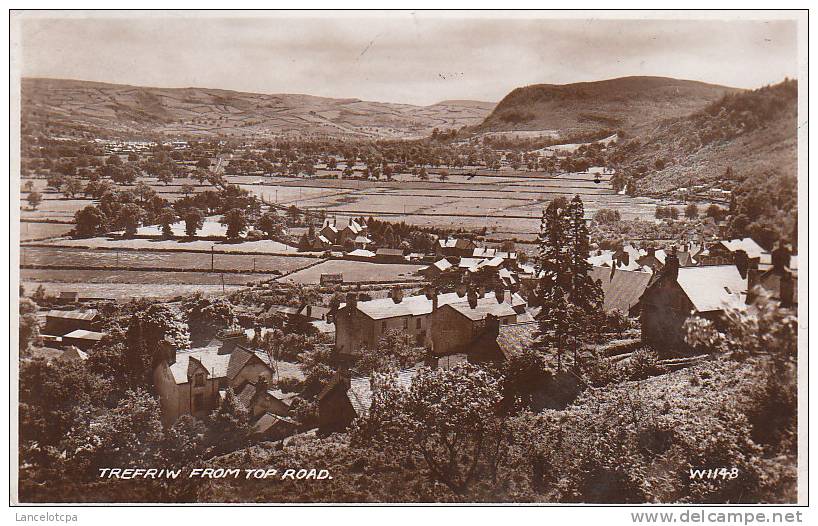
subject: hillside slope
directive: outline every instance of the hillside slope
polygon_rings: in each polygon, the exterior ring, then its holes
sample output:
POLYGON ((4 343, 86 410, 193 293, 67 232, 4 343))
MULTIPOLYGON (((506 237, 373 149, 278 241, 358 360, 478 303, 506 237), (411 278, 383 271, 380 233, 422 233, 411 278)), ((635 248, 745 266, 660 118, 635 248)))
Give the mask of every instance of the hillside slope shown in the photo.
POLYGON ((541 84, 517 88, 500 101, 495 109, 477 129, 477 131, 552 130, 565 137, 581 135, 588 135, 621 129, 630 131, 642 125, 662 119, 685 116, 717 100, 726 94, 740 91, 733 88, 691 81, 660 77, 625 77, 609 80, 561 85, 541 84))
POLYGON ((753 91, 729 95, 688 116, 658 123, 628 141, 622 141, 608 157, 625 175, 635 177, 637 194, 664 194, 674 189, 701 184, 733 190, 735 197, 733 235, 749 234, 768 247, 780 236, 792 237, 797 219, 797 81, 789 80, 778 84, 753 91))
POLYGON ((200 88, 153 88, 57 79, 25 78, 22 82, 22 121, 24 129, 69 135, 87 133, 97 136, 143 136, 148 133, 175 136, 229 136, 246 138, 279 135, 321 135, 369 138, 396 138, 426 136, 435 128, 447 129, 478 124, 487 116, 495 104, 481 101, 444 101, 430 106, 369 102, 356 99, 335 99, 296 94, 262 94, 200 88))

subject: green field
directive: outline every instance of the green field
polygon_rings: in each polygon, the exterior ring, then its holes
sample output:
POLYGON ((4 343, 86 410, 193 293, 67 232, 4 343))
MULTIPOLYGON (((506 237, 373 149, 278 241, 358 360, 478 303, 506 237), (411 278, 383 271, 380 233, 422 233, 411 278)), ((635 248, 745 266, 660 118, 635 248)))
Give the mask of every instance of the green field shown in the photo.
POLYGON ((185 295, 191 295, 198 292, 207 295, 220 295, 242 288, 236 285, 225 285, 224 290, 221 285, 185 284, 174 283, 145 285, 140 283, 68 283, 56 281, 33 281, 22 278, 21 283, 25 290, 25 295, 31 295, 39 286, 43 287, 47 294, 56 296, 63 292, 79 292, 81 297, 106 298, 110 299, 153 298, 162 299, 185 295))

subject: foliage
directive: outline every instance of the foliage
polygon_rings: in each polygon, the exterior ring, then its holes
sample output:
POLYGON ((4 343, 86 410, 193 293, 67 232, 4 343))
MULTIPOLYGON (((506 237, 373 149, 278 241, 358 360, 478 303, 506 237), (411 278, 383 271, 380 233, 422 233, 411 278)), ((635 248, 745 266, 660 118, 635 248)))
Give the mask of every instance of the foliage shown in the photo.
POLYGON ((355 368, 359 373, 367 375, 373 372, 382 372, 389 369, 410 367, 422 359, 424 350, 415 346, 411 334, 401 329, 389 329, 382 334, 373 348, 363 347, 360 351, 360 356, 355 364, 355 368))
POLYGON ((469 364, 449 369, 433 370, 422 368, 414 378, 408 390, 401 388, 394 374, 375 374, 373 378, 373 400, 369 413, 359 421, 353 433, 354 440, 363 445, 371 444, 404 456, 421 455, 433 479, 445 485, 456 495, 465 495, 475 481, 483 476, 491 477, 499 458, 499 448, 504 432, 503 420, 495 415, 502 397, 498 381, 488 373, 469 364))

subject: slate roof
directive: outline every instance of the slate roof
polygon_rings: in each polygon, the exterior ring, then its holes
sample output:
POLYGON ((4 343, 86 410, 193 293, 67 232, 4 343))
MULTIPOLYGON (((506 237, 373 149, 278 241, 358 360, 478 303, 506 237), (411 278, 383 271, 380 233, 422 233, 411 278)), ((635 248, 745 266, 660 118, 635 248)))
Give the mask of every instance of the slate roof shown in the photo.
MULTIPOLYGON (((372 389, 369 377, 354 377, 350 379, 350 387, 347 392, 347 396, 351 404, 357 415, 361 416, 367 413, 372 403, 372 389)), ((410 387, 412 380, 418 371, 418 367, 404 370, 398 372, 398 384, 401 388, 406 389, 410 387)))
POLYGON ((84 311, 74 310, 70 311, 56 310, 50 310, 45 316, 52 318, 71 319, 93 321, 99 312, 95 309, 89 309, 84 311))
POLYGON ((607 267, 592 267, 588 274, 592 279, 601 281, 604 296, 603 309, 607 312, 618 310, 625 314, 638 303, 641 296, 647 287, 652 277, 652 273, 637 271, 615 270, 612 277, 612 269, 607 267))
POLYGON ((96 341, 100 341, 105 335, 105 333, 78 329, 62 336, 63 340, 67 338, 81 339, 85 340, 96 341))
POLYGON ((466 301, 461 301, 449 304, 448 306, 465 317, 473 321, 483 320, 490 314, 500 317, 512 316, 516 316, 516 312, 509 303, 503 302, 498 302, 494 294, 492 294, 482 298, 478 298, 477 304, 475 308, 471 308, 470 304, 466 301))
MULTIPOLYGON (((383 298, 357 303, 357 309, 372 319, 377 320, 405 316, 414 316, 427 315, 432 312, 432 301, 424 295, 404 297, 401 302, 395 303, 392 298, 383 298)), ((457 302, 466 301, 466 296, 461 296, 453 292, 438 295, 438 307, 457 302)), ((514 294, 512 298, 512 306, 518 306, 527 304, 519 294, 514 294)), ((489 295, 493 302, 497 303, 493 295, 489 295)), ((346 308, 345 304, 342 308, 346 308)))
POLYGON ((266 365, 268 364, 263 357, 254 352, 239 346, 234 346, 231 353, 221 352, 222 345, 214 345, 176 353, 176 362, 169 367, 176 383, 183 384, 188 382, 188 372, 191 360, 198 361, 207 371, 210 379, 223 378, 233 379, 254 356, 258 358, 266 365))
POLYGON ((500 351, 506 358, 519 353, 523 350, 531 347, 535 339, 535 335, 538 328, 538 322, 521 323, 504 325, 500 325, 496 342, 500 351))
POLYGON ((370 258, 375 256, 374 252, 364 249, 357 249, 352 251, 347 254, 348 256, 355 257, 370 258))
POLYGON ((404 253, 402 249, 384 248, 380 248, 376 250, 376 255, 391 256, 396 256, 403 257, 404 253))
POLYGON ((438 245, 442 248, 449 248, 466 249, 470 247, 475 246, 475 244, 472 240, 463 238, 448 238, 446 239, 438 239, 438 245))
POLYGON ((296 425, 296 422, 289 418, 280 416, 267 412, 259 417, 257 421, 253 424, 252 431, 254 433, 264 433, 280 422, 296 425))
POLYGON ((732 303, 742 294, 746 294, 747 288, 747 280, 742 278, 735 265, 716 265, 710 266, 680 268, 677 281, 698 312, 706 312, 722 310, 726 304, 732 303))
POLYGON ((748 237, 747 238, 728 240, 723 240, 718 243, 727 248, 730 252, 734 252, 738 250, 744 250, 750 259, 760 258, 762 254, 766 252, 763 248, 756 243, 753 239, 748 237))

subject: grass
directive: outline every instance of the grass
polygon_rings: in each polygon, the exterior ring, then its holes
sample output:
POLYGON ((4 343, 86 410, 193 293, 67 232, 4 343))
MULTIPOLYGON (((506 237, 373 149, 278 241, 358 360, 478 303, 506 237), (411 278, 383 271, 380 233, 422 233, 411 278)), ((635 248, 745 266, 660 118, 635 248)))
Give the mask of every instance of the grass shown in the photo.
MULTIPOLYGON (((21 264, 29 265, 84 266, 144 268, 165 268, 199 270, 211 268, 211 254, 187 252, 153 252, 128 250, 118 251, 107 251, 66 248, 34 247, 21 247, 21 264)), ((240 254, 216 254, 213 258, 215 268, 233 271, 259 271, 287 273, 307 266, 315 262, 316 258, 261 255, 257 256, 240 254)))
MULTIPOLYGON (((21 280, 26 295, 32 294, 39 286, 43 287, 47 294, 57 296, 60 292, 69 291, 78 291, 81 297, 106 298, 115 300, 135 298, 154 298, 161 299, 193 294, 199 292, 206 295, 219 295, 223 293, 222 284, 214 285, 169 283, 165 284, 123 283, 71 283, 49 280, 50 274, 45 281, 25 279, 21 280)), ((227 294, 242 287, 237 285, 226 285, 224 290, 227 294)))
POLYGON ((44 223, 20 222, 20 241, 26 241, 41 240, 66 235, 73 227, 73 225, 63 224, 44 223))
POLYGON ((330 260, 286 276, 281 280, 304 284, 316 284, 320 282, 320 275, 327 273, 343 273, 344 283, 355 282, 380 281, 409 281, 422 280, 414 273, 423 265, 407 264, 383 264, 366 262, 339 260, 330 260))

